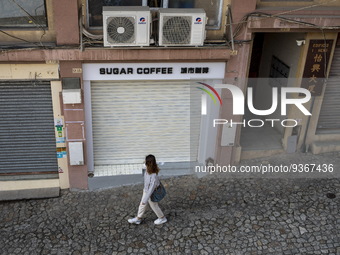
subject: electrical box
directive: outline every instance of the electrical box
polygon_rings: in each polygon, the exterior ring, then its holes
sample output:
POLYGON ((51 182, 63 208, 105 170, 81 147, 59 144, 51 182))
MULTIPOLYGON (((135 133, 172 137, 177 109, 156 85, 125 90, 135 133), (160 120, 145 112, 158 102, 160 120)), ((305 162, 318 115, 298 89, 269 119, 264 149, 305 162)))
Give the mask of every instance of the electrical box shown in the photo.
POLYGON ((81 142, 69 142, 69 149, 70 165, 84 165, 84 158, 83 147, 83 143, 81 142))
POLYGON ((63 103, 66 104, 80 104, 81 102, 81 91, 80 89, 78 90, 63 90, 62 94, 63 96, 63 103))
POLYGON ((78 78, 63 78, 62 81, 62 91, 63 103, 66 104, 79 104, 83 101, 81 101, 81 96, 80 79, 78 78))
POLYGON ((287 142, 287 153, 295 153, 297 148, 297 146, 298 136, 296 135, 292 135, 288 137, 287 142))
POLYGON ((221 142, 221 146, 234 146, 235 139, 236 133, 236 125, 232 125, 229 123, 223 125, 222 135, 221 142))

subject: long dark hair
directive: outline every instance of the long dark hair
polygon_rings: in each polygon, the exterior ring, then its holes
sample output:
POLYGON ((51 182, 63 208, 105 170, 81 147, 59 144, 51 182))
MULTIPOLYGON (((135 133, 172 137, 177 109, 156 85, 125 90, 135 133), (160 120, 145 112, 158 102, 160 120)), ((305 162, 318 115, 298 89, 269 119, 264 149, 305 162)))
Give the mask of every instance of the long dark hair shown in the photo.
POLYGON ((146 156, 145 161, 145 166, 146 164, 148 174, 152 174, 154 173, 158 174, 160 170, 159 171, 158 165, 157 165, 155 156, 150 154, 151 155, 146 156))

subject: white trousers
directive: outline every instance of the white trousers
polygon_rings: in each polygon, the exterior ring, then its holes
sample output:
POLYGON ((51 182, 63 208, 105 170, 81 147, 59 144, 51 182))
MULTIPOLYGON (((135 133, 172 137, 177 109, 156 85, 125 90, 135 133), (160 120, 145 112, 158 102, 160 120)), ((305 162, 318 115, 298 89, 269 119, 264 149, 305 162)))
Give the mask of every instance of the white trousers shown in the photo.
MULTIPOLYGON (((151 208, 157 216, 159 218, 165 217, 164 216, 164 215, 158 204, 158 202, 152 202, 150 198, 148 201, 148 202, 151 208)), ((142 206, 142 202, 141 202, 138 209, 138 213, 137 216, 138 218, 142 218, 147 208, 147 204, 143 205, 142 206)), ((146 194, 143 190, 143 194, 142 201, 146 194)))

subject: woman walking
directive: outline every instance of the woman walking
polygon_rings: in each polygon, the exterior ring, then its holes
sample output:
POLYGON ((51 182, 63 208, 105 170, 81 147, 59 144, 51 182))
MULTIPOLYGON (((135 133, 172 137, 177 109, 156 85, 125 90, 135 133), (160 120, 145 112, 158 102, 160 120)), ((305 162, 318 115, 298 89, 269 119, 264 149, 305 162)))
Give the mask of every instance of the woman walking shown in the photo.
POLYGON ((167 222, 167 220, 162 211, 159 207, 158 202, 152 202, 150 198, 153 192, 160 184, 159 176, 158 175, 159 171, 160 171, 156 162, 156 158, 152 155, 148 155, 145 159, 146 170, 144 176, 144 184, 143 195, 139 207, 138 212, 136 217, 128 220, 129 223, 136 224, 140 224, 143 216, 146 210, 147 202, 148 202, 150 206, 159 219, 154 220, 154 224, 158 225, 167 222))

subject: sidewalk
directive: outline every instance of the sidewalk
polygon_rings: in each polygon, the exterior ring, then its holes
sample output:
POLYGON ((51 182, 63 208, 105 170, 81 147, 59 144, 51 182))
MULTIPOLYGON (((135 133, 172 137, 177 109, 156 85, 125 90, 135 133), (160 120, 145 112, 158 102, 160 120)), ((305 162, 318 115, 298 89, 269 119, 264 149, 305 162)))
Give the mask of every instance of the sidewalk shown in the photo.
MULTIPOLYGON (((0 254, 218 254, 340 254, 340 179, 323 176, 316 178, 295 178, 291 176, 279 178, 251 178, 239 176, 232 177, 225 173, 220 173, 198 178, 193 175, 162 179, 169 194, 160 204, 169 221, 162 226, 156 226, 152 223, 156 216, 149 210, 142 225, 129 225, 127 219, 135 215, 142 193, 142 184, 138 184, 96 191, 79 191, 75 192, 63 191, 61 197, 51 199, 5 202, 0 202, 0 254)), ((331 153, 322 155, 300 154, 293 154, 243 162, 242 165, 271 164, 297 162, 310 164, 314 162, 334 164, 336 174, 340 171, 339 153, 331 153)))

